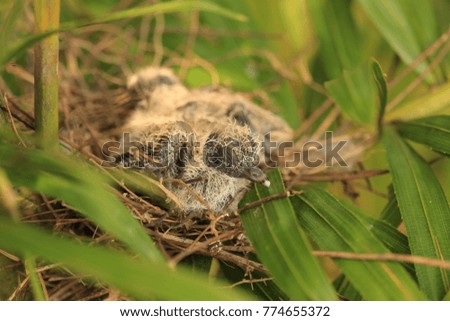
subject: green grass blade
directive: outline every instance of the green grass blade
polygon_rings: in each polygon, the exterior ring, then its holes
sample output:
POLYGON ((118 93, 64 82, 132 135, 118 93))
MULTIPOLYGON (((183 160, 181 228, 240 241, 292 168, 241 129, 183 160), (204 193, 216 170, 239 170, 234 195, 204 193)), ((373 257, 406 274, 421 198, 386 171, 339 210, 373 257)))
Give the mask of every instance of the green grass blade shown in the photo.
MULTIPOLYGON (((242 15, 223 8, 211 2, 200 0, 196 1, 186 0, 178 0, 174 1, 157 3, 153 5, 133 8, 111 13, 106 16, 95 18, 91 21, 87 22, 82 25, 87 25, 112 22, 117 20, 133 18, 146 15, 157 14, 163 14, 194 10, 199 10, 214 13, 232 19, 239 21, 246 21, 246 17, 242 15)), ((71 22, 66 25, 71 27, 71 22)))
MULTIPOLYGON (((359 253, 389 253, 388 249, 383 244, 369 229, 366 222, 350 209, 346 207, 331 195, 324 191, 312 188, 308 188, 302 195, 292 198, 292 202, 300 222, 310 236, 322 250, 341 251, 359 253)), ((335 259, 335 261, 353 285, 365 300, 415 300, 424 299, 424 295, 420 291, 414 281, 400 263, 352 261, 335 259)))
POLYGON ((106 180, 88 166, 67 157, 56 154, 45 153, 39 150, 23 149, 13 146, 0 146, 0 167, 4 168, 9 178, 14 185, 27 187, 34 191, 42 193, 58 198, 74 207, 87 217, 99 225, 102 229, 116 237, 138 253, 155 261, 163 261, 162 256, 138 222, 120 201, 108 190, 106 180), (26 164, 26 166, 18 166, 18 164, 26 164))
POLYGON ((44 292, 42 288, 42 285, 39 279, 39 276, 36 267, 36 263, 34 258, 26 254, 24 254, 24 264, 25 270, 29 279, 33 294, 33 297, 35 301, 44 301, 46 300, 44 292))
MULTIPOLYGON (((383 138, 389 164, 393 178, 393 184, 400 210, 408 235, 412 254, 427 257, 446 260, 450 260, 450 210, 444 193, 437 179, 429 165, 410 147, 404 142, 392 128, 388 127, 383 134, 383 138)), ((438 268, 416 265, 417 275, 421 289, 433 300, 439 300, 448 292, 450 271, 438 268)))
POLYGON ((14 223, 10 220, 0 217, 0 247, 17 254, 23 254, 28 253, 53 262, 58 262, 82 275, 88 275, 120 290, 138 300, 245 300, 251 298, 236 291, 232 291, 209 284, 207 277, 194 273, 189 273, 182 268, 178 268, 177 271, 170 270, 163 262, 151 262, 147 260, 138 260, 124 254, 111 249, 82 243, 54 236, 37 228, 18 223, 14 223))
MULTIPOLYGON (((302 230, 299 226, 289 199, 285 198, 267 202, 243 212, 241 216, 244 228, 256 251, 257 255, 273 276, 275 281, 282 290, 294 300, 331 300, 336 299, 334 291, 323 270, 317 260, 312 254, 311 248, 302 230)), ((271 183, 270 189, 260 185, 255 185, 244 197, 243 203, 250 203, 269 196, 285 192, 281 174, 277 171, 273 171, 268 175, 271 183)))
POLYGON ((395 124, 400 134, 404 137, 414 141, 428 146, 433 150, 444 154, 450 156, 450 115, 441 115, 439 116, 435 116, 418 119, 408 122, 399 122, 395 124))

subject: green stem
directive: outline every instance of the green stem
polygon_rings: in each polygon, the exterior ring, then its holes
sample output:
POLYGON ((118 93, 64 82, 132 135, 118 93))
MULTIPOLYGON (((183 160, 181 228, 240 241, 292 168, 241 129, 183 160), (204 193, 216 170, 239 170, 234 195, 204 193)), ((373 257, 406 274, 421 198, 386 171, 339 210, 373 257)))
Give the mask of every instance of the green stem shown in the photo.
MULTIPOLYGON (((56 149, 58 145, 58 57, 59 45, 58 32, 40 41, 35 48, 35 109, 36 129, 40 146, 46 149, 56 149)), ((35 30, 38 34, 59 28, 60 0, 34 0, 35 22, 35 30)))
POLYGON ((34 300, 39 301, 46 301, 46 297, 42 286, 40 280, 38 273, 36 269, 36 264, 35 259, 30 255, 25 253, 24 258, 24 264, 26 272, 29 278, 30 283, 33 293, 34 300))

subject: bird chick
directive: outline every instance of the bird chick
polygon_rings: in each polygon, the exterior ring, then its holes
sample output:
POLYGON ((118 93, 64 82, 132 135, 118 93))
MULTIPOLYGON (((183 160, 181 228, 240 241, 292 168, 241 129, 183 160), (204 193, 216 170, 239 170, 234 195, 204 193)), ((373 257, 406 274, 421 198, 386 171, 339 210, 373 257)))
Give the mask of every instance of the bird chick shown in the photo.
POLYGON ((268 187, 270 183, 263 171, 258 167, 259 163, 259 154, 260 146, 255 137, 247 126, 238 126, 234 124, 228 124, 228 125, 218 128, 209 133, 203 147, 203 160, 206 165, 232 177, 244 178, 256 183, 260 183, 268 187))
POLYGON ((128 90, 134 92, 140 99, 133 114, 121 131, 128 131, 132 142, 138 142, 138 153, 126 151, 134 144, 123 142, 126 150, 118 160, 121 164, 145 169, 155 172, 167 180, 167 187, 178 197, 186 212, 192 212, 208 210, 218 213, 228 210, 235 210, 247 187, 253 182, 269 187, 270 183, 267 177, 260 167, 262 151, 262 139, 267 132, 278 133, 277 138, 291 137, 292 132, 283 120, 270 112, 263 110, 248 100, 227 90, 188 90, 171 71, 165 68, 148 67, 138 72, 128 79, 128 90))
POLYGON ((267 160, 260 165, 268 164, 270 159, 276 159, 279 152, 278 147, 269 143, 273 142, 278 143, 292 140, 293 136, 293 132, 284 120, 269 111, 264 110, 240 95, 232 93, 224 89, 216 90, 209 90, 191 90, 192 94, 185 97, 187 101, 177 108, 177 113, 179 113, 184 121, 194 124, 205 119, 213 121, 226 123, 230 121, 241 127, 248 127, 258 141, 264 142, 261 151, 261 160, 267 160))
POLYGON ((152 123, 157 124, 161 124, 169 120, 174 121, 178 119, 175 109, 190 94, 189 91, 180 81, 170 69, 158 67, 147 67, 132 75, 128 80, 127 85, 128 91, 132 92, 139 100, 135 109, 132 115, 125 125, 129 128, 137 127, 135 128, 143 127, 152 123))
POLYGON ((118 162, 127 167, 145 169, 155 173, 161 177, 176 178, 181 178, 184 170, 188 163, 193 162, 195 150, 195 132, 187 123, 180 121, 157 124, 152 124, 139 128, 131 127, 129 131, 125 130, 121 141, 121 145, 123 149, 118 162))
POLYGON ((258 167, 259 161, 259 145, 248 127, 237 126, 232 123, 225 125, 203 121, 197 124, 195 130, 188 124, 182 121, 154 124, 141 128, 130 133, 129 139, 121 141, 124 147, 123 154, 116 160, 124 166, 138 168, 155 173, 161 177, 168 179, 168 188, 178 197, 186 212, 202 211, 207 209, 219 214, 226 209, 235 210, 241 195, 251 182, 260 183, 268 187, 270 183, 263 171, 258 167), (184 182, 182 184, 169 179, 175 179, 184 182))

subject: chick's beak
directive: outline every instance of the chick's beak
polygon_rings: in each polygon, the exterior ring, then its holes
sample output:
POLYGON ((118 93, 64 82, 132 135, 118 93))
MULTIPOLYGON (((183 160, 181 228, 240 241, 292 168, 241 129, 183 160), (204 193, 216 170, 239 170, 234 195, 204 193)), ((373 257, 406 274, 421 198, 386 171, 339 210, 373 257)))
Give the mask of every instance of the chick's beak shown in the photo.
POLYGON ((271 184, 269 180, 267 179, 262 183, 265 187, 269 188, 271 184))
POLYGON ((254 167, 244 172, 244 177, 255 183, 259 183, 265 186, 266 187, 270 187, 270 182, 265 173, 260 169, 256 167, 254 167))

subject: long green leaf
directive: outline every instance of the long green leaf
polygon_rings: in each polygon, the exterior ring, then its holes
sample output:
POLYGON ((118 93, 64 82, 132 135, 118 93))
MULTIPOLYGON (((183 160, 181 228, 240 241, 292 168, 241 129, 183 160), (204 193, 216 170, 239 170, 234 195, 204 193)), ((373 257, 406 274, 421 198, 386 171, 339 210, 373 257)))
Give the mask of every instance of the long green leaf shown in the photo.
POLYGON ((371 231, 373 235, 379 239, 386 247, 390 251, 394 253, 406 254, 410 254, 409 244, 407 237, 399 231, 394 226, 390 224, 385 221, 376 219, 356 206, 352 203, 348 201, 344 201, 343 204, 353 215, 357 216, 360 221, 365 224, 366 228, 371 231))
POLYGON ((238 291, 233 291, 217 287, 209 283, 206 277, 196 273, 189 273, 182 268, 178 268, 177 271, 170 270, 165 263, 146 260, 139 260, 113 250, 98 246, 89 245, 54 236, 39 229, 28 225, 15 223, 7 219, 0 217, 0 247, 17 254, 29 253, 53 262, 63 263, 67 267, 81 274, 91 276, 103 282, 120 290, 138 300, 152 300, 156 299, 163 300, 245 300, 251 298, 238 291))
POLYGON ((155 14, 170 13, 193 10, 200 10, 215 13, 231 19, 234 19, 240 21, 246 21, 246 17, 223 8, 211 2, 200 0, 196 1, 188 0, 178 0, 174 1, 157 3, 153 5, 128 9, 112 13, 106 16, 93 19, 87 24, 94 24, 110 22, 123 19, 134 18, 140 16, 155 14))
MULTIPOLYGON (((393 184, 400 210, 407 232, 412 254, 433 258, 446 260, 450 260, 450 210, 444 193, 437 179, 429 165, 410 147, 404 142, 392 128, 388 127, 383 134, 383 138, 389 164, 393 178, 393 184)), ((417 275, 421 289, 433 300, 439 300, 446 294, 450 287, 449 283, 450 271, 438 268, 416 265, 417 275)))
MULTIPOLYGON (((329 79, 333 79, 338 78, 341 74, 343 69, 352 69, 359 66, 363 63, 362 44, 361 38, 358 33, 357 26, 353 18, 351 11, 350 0, 337 0, 331 1, 321 0, 307 1, 311 19, 315 28, 315 32, 319 40, 319 44, 320 48, 319 52, 320 60, 329 79)), ((363 86, 363 83, 358 84, 363 86)))
MULTIPOLYGON (((294 300, 331 300, 336 299, 333 289, 323 270, 317 260, 312 254, 311 248, 304 234, 297 221, 290 200, 286 198, 263 203, 259 206, 244 211, 241 216, 244 228, 256 251, 257 255, 272 274, 276 283, 294 300)), ((274 171, 269 174, 271 188, 255 185, 245 196, 243 203, 250 203, 272 195, 285 192, 283 182, 279 171, 274 171)))
MULTIPOLYGON (((383 221, 380 221, 371 217, 364 213, 356 207, 352 205, 352 210, 358 215, 361 220, 372 233, 376 237, 393 253, 410 254, 409 244, 406 236, 404 235, 391 225, 383 221)), ((342 275, 336 279, 334 283, 337 290, 342 296, 349 300, 361 300, 361 295, 354 287, 352 283, 343 275, 342 275)), ((415 278, 415 270, 413 265, 404 263, 402 265, 406 268, 411 275, 415 278)))
POLYGON ((336 79, 326 82, 325 86, 327 90, 343 112, 354 120, 360 123, 373 123, 376 111, 376 89, 372 74, 366 65, 349 70, 344 70, 342 76, 336 79))
POLYGON ((428 146, 435 151, 442 153, 448 156, 450 155, 450 115, 441 115, 439 116, 435 116, 418 119, 408 122, 398 122, 395 124, 400 134, 404 137, 414 141, 428 146))
POLYGON ((431 90, 415 99, 404 104, 393 110, 386 113, 385 118, 386 121, 400 120, 405 121, 436 115, 450 114, 450 82, 447 82, 442 85, 431 90))
POLYGON ((116 237, 138 253, 155 261, 163 261, 162 256, 138 222, 119 200, 108 190, 106 180, 88 166, 58 154, 45 153, 41 150, 23 149, 16 146, 6 145, 0 147, 0 167, 4 168, 9 178, 14 185, 27 187, 34 191, 46 194, 60 199, 74 207, 87 217, 98 224, 102 229, 116 237))
MULTIPOLYGON (((429 1, 421 1, 420 4, 412 5, 410 0, 399 0, 395 1, 387 0, 358 0, 368 16, 377 27, 391 46, 406 64, 412 63, 426 47, 430 45, 438 36, 436 21, 433 11, 433 7, 429 1)), ((424 62, 418 66, 417 70, 422 71, 425 69, 426 63, 424 62)), ((428 79, 433 80, 433 76, 429 74, 428 79)))
MULTIPOLYGON (((375 237, 361 218, 327 192, 312 188, 308 188, 301 196, 291 198, 300 222, 310 236, 322 250, 340 251, 360 253, 390 253, 379 239, 375 237)), ((353 285, 366 300, 415 300, 424 299, 424 295, 418 289, 417 285, 403 267, 398 263, 353 261, 336 259, 335 261, 353 285)))

